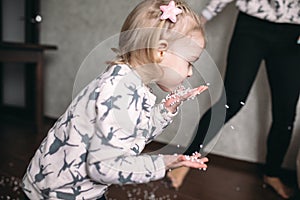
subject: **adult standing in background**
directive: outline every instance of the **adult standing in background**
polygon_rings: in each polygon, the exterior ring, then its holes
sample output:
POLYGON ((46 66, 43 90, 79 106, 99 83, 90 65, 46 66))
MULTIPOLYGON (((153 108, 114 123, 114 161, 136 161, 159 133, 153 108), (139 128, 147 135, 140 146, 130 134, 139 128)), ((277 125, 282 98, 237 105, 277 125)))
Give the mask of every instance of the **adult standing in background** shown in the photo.
MULTIPOLYGON (((209 131, 209 139, 216 135, 221 128, 223 124, 222 122, 211 121, 211 113, 212 109, 227 109, 225 123, 229 121, 241 108, 245 103, 250 90, 262 61, 265 61, 267 76, 271 92, 272 108, 272 122, 267 141, 267 152, 264 170, 264 181, 269 185, 283 198, 288 199, 292 194, 292 192, 281 180, 282 171, 281 166, 290 143, 292 135, 297 103, 299 97, 300 81, 300 0, 237 0, 236 5, 239 10, 239 12, 230 45, 227 57, 227 65, 224 83, 226 94, 227 104, 220 100, 204 114, 199 123, 196 137, 185 153, 190 154, 199 150, 199 146, 202 144, 207 133, 209 131), (208 129, 210 123, 213 128, 208 129)), ((211 0, 202 12, 204 23, 210 20, 224 9, 225 5, 234 0, 211 0)), ((174 187, 178 188, 181 184, 188 170, 185 168, 180 168, 167 174, 172 182, 174 187)), ((204 145, 208 142, 206 138, 204 145)))

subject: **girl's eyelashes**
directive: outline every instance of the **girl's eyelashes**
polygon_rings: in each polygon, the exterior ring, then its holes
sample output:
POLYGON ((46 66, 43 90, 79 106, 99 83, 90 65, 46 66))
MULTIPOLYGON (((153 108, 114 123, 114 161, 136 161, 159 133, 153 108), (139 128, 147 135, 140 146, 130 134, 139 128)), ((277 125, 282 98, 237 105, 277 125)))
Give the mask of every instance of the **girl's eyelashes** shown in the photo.
POLYGON ((195 68, 194 67, 194 63, 187 61, 189 65, 189 67, 195 68))

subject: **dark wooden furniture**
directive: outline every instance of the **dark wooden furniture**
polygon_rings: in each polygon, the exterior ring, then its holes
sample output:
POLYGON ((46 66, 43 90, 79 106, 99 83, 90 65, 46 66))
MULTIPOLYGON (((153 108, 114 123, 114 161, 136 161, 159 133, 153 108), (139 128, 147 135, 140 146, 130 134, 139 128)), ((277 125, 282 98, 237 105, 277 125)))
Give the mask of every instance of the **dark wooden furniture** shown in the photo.
POLYGON ((26 63, 31 63, 35 64, 35 74, 34 72, 35 78, 35 99, 34 106, 36 131, 40 134, 43 129, 43 62, 44 52, 47 50, 56 50, 57 48, 56 46, 50 45, 28 44, 24 43, 6 42, 0 42, 0 62, 8 62, 23 63, 28 64, 26 63))

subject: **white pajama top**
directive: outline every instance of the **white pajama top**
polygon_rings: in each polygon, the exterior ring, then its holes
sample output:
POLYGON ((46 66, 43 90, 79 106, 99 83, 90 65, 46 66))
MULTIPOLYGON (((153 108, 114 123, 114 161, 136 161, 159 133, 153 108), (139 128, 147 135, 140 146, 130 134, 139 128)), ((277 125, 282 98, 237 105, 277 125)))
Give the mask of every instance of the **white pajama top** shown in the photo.
POLYGON ((155 104, 156 98, 142 82, 139 76, 127 64, 113 66, 86 86, 71 103, 67 110, 57 121, 39 147, 29 165, 23 180, 23 189, 28 197, 35 200, 42 199, 61 199, 65 200, 72 199, 96 199, 101 197, 105 192, 110 184, 123 184, 144 183, 164 177, 165 173, 165 166, 161 155, 146 155, 140 154, 146 144, 159 135, 170 122, 174 115, 167 112, 161 104, 155 104))

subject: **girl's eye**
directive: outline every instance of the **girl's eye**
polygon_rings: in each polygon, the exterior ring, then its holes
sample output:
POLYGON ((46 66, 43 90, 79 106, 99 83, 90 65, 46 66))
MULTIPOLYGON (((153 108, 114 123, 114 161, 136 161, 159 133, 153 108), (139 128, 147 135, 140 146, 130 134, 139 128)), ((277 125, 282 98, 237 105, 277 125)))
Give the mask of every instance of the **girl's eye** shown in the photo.
POLYGON ((189 67, 194 67, 193 63, 189 62, 188 61, 189 67))

